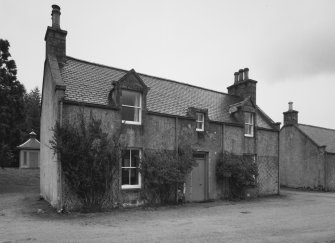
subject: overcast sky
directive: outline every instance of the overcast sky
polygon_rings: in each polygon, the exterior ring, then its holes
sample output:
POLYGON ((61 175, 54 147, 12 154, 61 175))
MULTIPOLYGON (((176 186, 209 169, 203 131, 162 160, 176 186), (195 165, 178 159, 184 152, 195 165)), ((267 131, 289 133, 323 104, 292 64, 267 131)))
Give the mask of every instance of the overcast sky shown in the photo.
POLYGON ((288 109, 288 101, 294 101, 294 109, 299 110, 299 123, 335 128, 334 98, 335 94, 335 1, 329 0, 273 1, 269 0, 251 1, 178 0, 88 1, 62 1, 36 0, 32 1, 0 0, 0 38, 7 39, 11 45, 10 51, 18 67, 18 77, 28 91, 37 86, 42 89, 43 66, 45 55, 44 37, 47 26, 51 24, 51 4, 58 4, 61 8, 61 28, 68 31, 67 40, 67 55, 81 59, 128 70, 133 68, 138 72, 174 80, 227 93, 227 89, 234 81, 234 72, 241 68, 249 67, 249 77, 257 81, 257 103, 275 122, 282 122, 282 113, 288 109))

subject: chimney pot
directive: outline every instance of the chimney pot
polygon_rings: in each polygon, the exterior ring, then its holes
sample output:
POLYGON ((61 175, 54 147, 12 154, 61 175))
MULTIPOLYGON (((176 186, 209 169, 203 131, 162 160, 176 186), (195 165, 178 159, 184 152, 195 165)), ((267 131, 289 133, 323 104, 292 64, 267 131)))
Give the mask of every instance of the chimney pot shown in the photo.
POLYGON ((248 68, 244 68, 244 80, 248 80, 249 78, 249 69, 248 68))
POLYGON ((243 80, 243 69, 240 69, 239 72, 239 82, 242 82, 243 80))
POLYGON ((52 27, 58 29, 60 29, 60 14, 61 16, 60 7, 57 5, 52 5, 52 15, 51 13, 52 19, 52 27))
POLYGON ((237 72, 235 72, 234 75, 234 82, 235 84, 238 83, 238 77, 239 73, 237 72))
POLYGON ((289 103, 289 111, 292 111, 293 109, 293 102, 289 102, 288 105, 289 103))

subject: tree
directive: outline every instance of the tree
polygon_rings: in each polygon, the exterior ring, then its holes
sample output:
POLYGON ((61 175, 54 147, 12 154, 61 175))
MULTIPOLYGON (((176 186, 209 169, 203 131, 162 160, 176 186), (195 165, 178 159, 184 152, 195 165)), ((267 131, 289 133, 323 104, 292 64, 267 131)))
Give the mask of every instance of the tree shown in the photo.
POLYGON ((18 161, 18 155, 16 148, 22 141, 22 128, 25 120, 24 105, 24 100, 25 88, 17 79, 17 67, 14 60, 13 60, 9 51, 10 43, 6 40, 0 39, 0 166, 4 166, 15 165, 18 161))
POLYGON ((37 139, 39 139, 40 129, 40 120, 41 100, 41 96, 38 87, 36 87, 24 96, 25 110, 26 117, 25 124, 25 139, 28 139, 29 135, 29 133, 33 130, 37 135, 37 139))

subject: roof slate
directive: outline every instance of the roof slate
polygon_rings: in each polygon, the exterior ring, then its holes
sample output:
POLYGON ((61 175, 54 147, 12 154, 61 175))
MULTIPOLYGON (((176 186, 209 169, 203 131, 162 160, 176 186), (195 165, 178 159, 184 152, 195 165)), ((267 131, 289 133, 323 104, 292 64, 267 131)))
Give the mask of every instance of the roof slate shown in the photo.
POLYGON ((298 124, 298 128, 307 135, 316 143, 320 146, 326 146, 326 151, 331 153, 335 153, 335 130, 326 128, 319 127, 308 125, 302 124, 298 124))
MULTIPOLYGON (((147 107, 148 111, 179 116, 187 116, 187 111, 189 107, 193 107, 201 109, 208 109, 208 115, 210 120, 214 121, 232 123, 241 123, 229 114, 229 106, 242 101, 242 98, 215 91, 186 84, 166 79, 155 77, 144 74, 138 73, 143 82, 150 88, 147 97, 147 107)), ((112 82, 120 80, 128 71, 116 68, 93 63, 77 59, 70 57, 66 57, 65 62, 60 69, 62 79, 66 86, 65 95, 66 100, 102 105, 108 105, 108 95, 112 87, 112 82)))

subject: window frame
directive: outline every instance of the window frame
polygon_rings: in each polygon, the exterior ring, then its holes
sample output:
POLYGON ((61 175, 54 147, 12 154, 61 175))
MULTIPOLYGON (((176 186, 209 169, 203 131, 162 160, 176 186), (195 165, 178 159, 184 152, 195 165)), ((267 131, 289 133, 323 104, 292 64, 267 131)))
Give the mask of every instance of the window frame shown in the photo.
MULTIPOLYGON (((122 117, 122 109, 121 111, 121 115, 122 123, 126 124, 137 125, 141 125, 142 123, 142 93, 138 92, 139 91, 128 90, 124 90, 121 92, 125 92, 124 91, 136 94, 139 94, 139 106, 134 106, 126 105, 122 104, 121 98, 120 100, 121 106, 121 110, 123 106, 124 107, 133 108, 135 113, 136 109, 139 109, 139 121, 135 121, 123 120, 122 117)), ((121 96, 122 98, 122 95, 121 96)))
POLYGON ((121 189, 140 189, 141 187, 141 174, 142 173, 138 172, 138 184, 136 185, 131 185, 127 184, 123 185, 122 182, 122 169, 139 169, 139 165, 141 162, 142 154, 142 150, 138 148, 128 148, 122 151, 123 154, 125 151, 129 151, 130 152, 129 156, 130 160, 130 166, 128 167, 123 167, 122 164, 122 160, 121 163, 121 189), (132 167, 131 164, 131 151, 139 151, 139 162, 138 167, 132 167))
POLYGON ((205 114, 201 112, 196 112, 196 131, 197 131, 201 132, 205 130, 205 114), (198 120, 198 115, 201 115, 202 119, 200 120, 198 120), (201 124, 202 125, 201 128, 198 128, 198 124, 201 124))
POLYGON ((245 112, 244 115, 244 136, 249 137, 254 137, 254 114, 250 112, 245 112), (250 116, 250 119, 247 120, 247 114, 251 115, 250 116), (250 133, 247 133, 247 126, 249 131, 250 128, 250 133))

